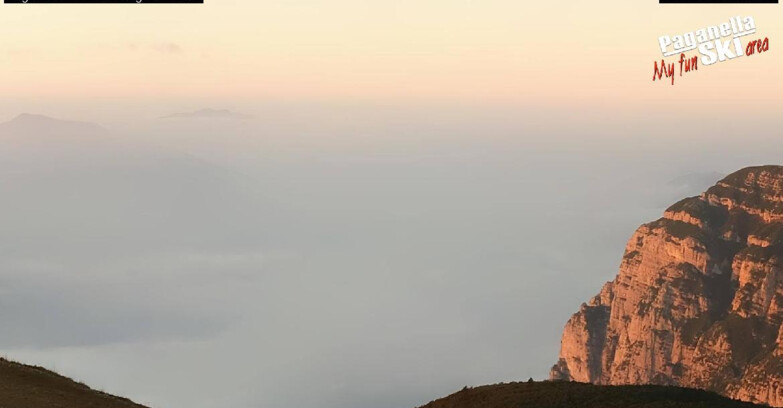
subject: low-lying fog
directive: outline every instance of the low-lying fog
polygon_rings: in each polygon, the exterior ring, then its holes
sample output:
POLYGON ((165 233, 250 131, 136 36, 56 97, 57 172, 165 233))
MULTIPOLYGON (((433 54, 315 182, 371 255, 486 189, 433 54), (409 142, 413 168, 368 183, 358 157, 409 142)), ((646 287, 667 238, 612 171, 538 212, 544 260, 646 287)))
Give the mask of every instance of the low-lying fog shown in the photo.
POLYGON ((253 116, 180 114, 166 119, 146 119, 125 128, 58 121, 26 114, 0 126, 0 337, 0 350, 10 358, 45 366, 101 389, 159 408, 411 408, 469 385, 546 377, 557 356, 561 328, 573 312, 615 274, 627 239, 639 224, 658 218, 666 206, 687 195, 695 195, 727 173, 746 165, 775 162, 781 147, 774 142, 748 147, 713 129, 716 139, 659 139, 644 125, 616 130, 613 136, 583 131, 566 117, 555 129, 531 125, 529 119, 510 113, 483 114, 386 111, 370 112, 345 108, 310 113, 250 112, 253 116))

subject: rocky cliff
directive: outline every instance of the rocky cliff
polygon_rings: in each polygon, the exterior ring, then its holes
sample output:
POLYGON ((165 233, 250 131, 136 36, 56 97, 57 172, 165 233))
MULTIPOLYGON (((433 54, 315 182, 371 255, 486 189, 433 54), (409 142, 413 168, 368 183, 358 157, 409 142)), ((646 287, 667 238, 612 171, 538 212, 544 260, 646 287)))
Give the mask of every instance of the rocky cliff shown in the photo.
POLYGON ((618 275, 568 321, 563 333, 559 360, 551 370, 551 378, 603 384, 648 384, 675 385, 716 391, 731 398, 783 407, 783 233, 783 166, 762 166, 743 169, 728 176, 699 196, 685 199, 667 208, 662 219, 640 226, 627 244, 618 275))

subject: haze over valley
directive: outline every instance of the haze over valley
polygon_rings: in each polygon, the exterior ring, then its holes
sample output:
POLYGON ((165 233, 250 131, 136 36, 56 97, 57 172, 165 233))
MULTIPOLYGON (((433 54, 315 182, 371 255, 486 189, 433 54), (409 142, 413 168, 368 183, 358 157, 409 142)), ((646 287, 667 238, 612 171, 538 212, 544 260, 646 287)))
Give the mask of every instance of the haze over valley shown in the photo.
MULTIPOLYGON (((702 191, 718 174, 731 172, 743 158, 715 161, 708 150, 693 157, 663 143, 639 153, 632 145, 609 145, 610 136, 590 140, 531 132, 530 124, 512 119, 466 127, 464 120, 435 111, 430 116, 377 111, 369 118, 352 109, 332 107, 316 113, 267 116, 245 108, 255 118, 239 121, 216 118, 159 119, 165 112, 131 126, 62 120, 24 113, 0 125, 1 256, 2 320, 6 328, 0 347, 8 357, 50 368, 96 387, 153 407, 367 407, 416 406, 466 385, 545 377, 557 350, 562 326, 575 308, 614 275, 629 233, 641 222, 658 216, 673 199, 702 191)), ((763 161, 774 149, 746 152, 763 161)))

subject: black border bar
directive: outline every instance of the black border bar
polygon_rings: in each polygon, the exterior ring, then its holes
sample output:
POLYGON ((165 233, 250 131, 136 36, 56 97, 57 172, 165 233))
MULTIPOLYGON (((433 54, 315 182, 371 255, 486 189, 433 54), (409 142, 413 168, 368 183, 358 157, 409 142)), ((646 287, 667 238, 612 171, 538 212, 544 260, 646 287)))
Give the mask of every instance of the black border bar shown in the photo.
POLYGON ((659 4, 777 4, 780 2, 777 0, 659 0, 659 4))
POLYGON ((205 0, 4 0, 4 4, 203 4, 205 0))

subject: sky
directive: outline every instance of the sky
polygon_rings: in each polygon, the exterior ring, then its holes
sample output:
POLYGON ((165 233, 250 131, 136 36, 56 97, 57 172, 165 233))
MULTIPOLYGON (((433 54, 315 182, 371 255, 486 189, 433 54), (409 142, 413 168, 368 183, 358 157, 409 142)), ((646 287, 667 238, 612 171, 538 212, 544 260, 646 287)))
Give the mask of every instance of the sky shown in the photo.
POLYGON ((558 353, 560 333, 568 317, 615 275, 627 240, 638 225, 658 218, 667 206, 716 182, 722 176, 747 165, 779 163, 778 116, 781 59, 775 55, 781 15, 777 5, 666 5, 635 1, 568 2, 492 1, 206 0, 204 5, 0 5, 0 157, 0 323, 0 354, 47 367, 96 387, 157 408, 393 408, 418 406, 468 385, 545 378, 558 353), (735 15, 754 15, 760 36, 770 37, 770 52, 701 68, 670 85, 651 81, 660 35, 682 33, 725 21, 735 15), (230 109, 244 118, 164 117, 206 109, 230 109), (95 124, 56 121, 23 112, 95 124))
POLYGON ((663 104, 681 109, 699 102, 698 111, 727 108, 710 104, 731 88, 735 100, 763 103, 778 101, 781 86, 770 75, 781 67, 773 45, 781 30, 775 5, 660 5, 653 1, 633 2, 618 0, 561 3, 499 0, 414 1, 304 0, 213 0, 201 5, 6 5, 0 19, 0 34, 10 39, 3 44, 0 68, 4 75, 4 103, 54 108, 65 101, 76 105, 135 104, 196 104, 206 100, 235 104, 263 101, 395 101, 409 104, 450 102, 532 104, 572 110, 622 108, 639 113, 663 104), (705 68, 668 91, 651 85, 652 62, 660 59, 657 39, 660 35, 682 33, 725 21, 730 16, 751 14, 756 18, 759 33, 772 38, 771 54, 705 68))

